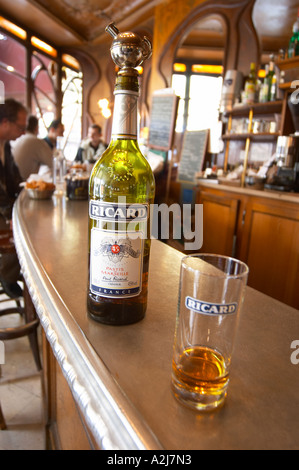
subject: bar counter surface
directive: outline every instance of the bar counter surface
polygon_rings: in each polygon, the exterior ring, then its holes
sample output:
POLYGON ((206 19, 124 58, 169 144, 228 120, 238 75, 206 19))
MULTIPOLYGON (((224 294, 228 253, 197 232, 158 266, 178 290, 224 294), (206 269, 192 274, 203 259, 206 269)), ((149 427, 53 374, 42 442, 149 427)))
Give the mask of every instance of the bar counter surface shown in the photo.
POLYGON ((247 287, 232 364, 230 386, 225 406, 215 412, 203 414, 186 408, 175 400, 171 391, 171 364, 176 314, 181 253, 157 240, 152 240, 148 309, 145 319, 136 324, 118 327, 99 324, 88 318, 86 311, 87 273, 87 241, 88 201, 71 201, 55 196, 50 200, 30 200, 24 190, 15 204, 13 218, 15 243, 25 279, 48 341, 67 381, 76 402, 99 448, 110 450, 123 449, 183 450, 202 449, 299 449, 299 311, 247 287))
POLYGON ((275 190, 267 190, 255 189, 251 187, 244 187, 231 185, 223 183, 219 184, 213 180, 199 179, 198 182, 198 187, 219 189, 238 194, 245 195, 260 197, 264 197, 270 199, 280 201, 290 202, 294 203, 299 204, 299 193, 291 192, 286 192, 275 190))

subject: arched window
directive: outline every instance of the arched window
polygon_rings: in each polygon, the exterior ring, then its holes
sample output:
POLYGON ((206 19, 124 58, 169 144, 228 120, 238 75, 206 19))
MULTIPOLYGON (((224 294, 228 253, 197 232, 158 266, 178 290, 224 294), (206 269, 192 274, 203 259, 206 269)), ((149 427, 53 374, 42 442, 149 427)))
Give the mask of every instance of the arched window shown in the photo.
POLYGON ((174 72, 172 76, 172 87, 180 98, 176 128, 176 132, 200 130, 213 127, 218 121, 219 110, 223 78, 222 77, 222 66, 215 65, 181 64, 174 64, 174 72))
POLYGON ((33 35, 2 17, 0 17, 0 103, 7 98, 14 98, 24 104, 30 112, 39 118, 39 137, 45 137, 48 127, 53 119, 60 118, 65 128, 65 154, 68 159, 74 159, 81 137, 82 115, 82 85, 83 75, 79 63, 76 59, 33 35))

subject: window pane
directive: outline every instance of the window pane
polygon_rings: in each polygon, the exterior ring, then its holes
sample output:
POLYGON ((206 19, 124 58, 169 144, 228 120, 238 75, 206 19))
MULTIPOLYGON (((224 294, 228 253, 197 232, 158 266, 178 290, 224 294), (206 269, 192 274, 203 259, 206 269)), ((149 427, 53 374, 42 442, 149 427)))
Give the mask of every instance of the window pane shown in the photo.
POLYGON ((176 124, 176 132, 181 132, 183 131, 184 121, 184 115, 186 107, 186 102, 185 98, 186 92, 186 75, 176 74, 175 73, 172 77, 172 87, 177 95, 180 97, 178 109, 178 112, 176 124))
POLYGON ((56 100, 54 86, 55 73, 57 73, 57 63, 42 54, 35 52, 32 57, 32 73, 31 75, 33 83, 34 91, 32 102, 32 112, 40 118, 40 136, 43 137, 47 134, 47 128, 55 117, 56 111, 56 100))
POLYGON ((1 84, 1 92, 4 92, 2 98, 2 93, 0 93, 2 101, 4 97, 4 99, 13 98, 25 105, 26 103, 26 83, 25 79, 21 78, 10 72, 0 67, 0 80, 3 84, 1 84))
POLYGON ((14 39, 2 33, 0 35, 0 60, 1 66, 6 68, 8 67, 15 72, 25 78, 26 62, 26 50, 24 46, 14 39))
POLYGON ((185 99, 186 87, 186 75, 176 74, 175 73, 172 77, 172 87, 177 95, 181 97, 179 98, 185 99))
POLYGON ((67 139, 64 151, 66 158, 74 161, 81 139, 82 102, 82 76, 81 72, 76 72, 66 66, 63 69, 65 73, 62 85, 63 98, 62 107, 62 121, 65 127, 64 135, 67 139))
POLYGON ((198 75, 191 75, 190 86, 189 116, 188 119, 187 130, 200 130, 214 127, 218 120, 218 116, 222 85, 222 77, 217 77, 198 75))
POLYGON ((81 138, 82 104, 82 82, 83 78, 79 62, 70 55, 63 54, 62 81, 61 90, 56 89, 56 80, 58 72, 57 51, 47 44, 34 37, 31 41, 39 50, 27 49, 27 43, 22 43, 15 39, 15 34, 25 40, 27 33, 23 30, 10 29, 6 27, 9 22, 0 17, 1 26, 12 32, 14 37, 10 37, 5 31, 0 33, 0 102, 9 97, 15 98, 26 105, 28 97, 28 88, 31 78, 33 91, 31 95, 31 113, 39 118, 39 137, 46 137, 47 129, 54 118, 60 115, 65 128, 64 136, 66 141, 65 150, 67 158, 71 159, 75 157, 81 138), (27 54, 30 54, 31 68, 31 76, 27 76, 27 54), (62 95, 62 106, 60 110, 57 101, 57 93, 61 91, 62 95), (52 57, 43 52, 47 51, 52 57))
POLYGON ((1 99, 13 98, 25 104, 26 96, 25 66, 26 62, 26 49, 17 41, 2 33, 0 35, 0 71, 1 91, 3 95, 1 99))

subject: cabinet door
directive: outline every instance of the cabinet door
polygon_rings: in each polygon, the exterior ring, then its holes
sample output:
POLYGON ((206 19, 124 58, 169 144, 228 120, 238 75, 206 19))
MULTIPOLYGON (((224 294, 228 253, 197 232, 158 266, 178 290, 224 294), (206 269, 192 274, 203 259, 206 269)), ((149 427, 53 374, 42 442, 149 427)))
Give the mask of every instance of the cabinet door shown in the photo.
POLYGON ((203 205, 203 245, 200 251, 202 252, 219 254, 231 256, 234 255, 234 249, 235 245, 238 210, 240 202, 237 198, 227 196, 212 194, 205 191, 200 191, 199 198, 199 203, 203 205))
POLYGON ((264 198, 262 202, 252 199, 247 206, 243 229, 242 245, 240 255, 241 259, 247 263, 250 270, 248 282, 250 286, 295 308, 299 308, 299 209, 295 204, 268 202, 264 198))

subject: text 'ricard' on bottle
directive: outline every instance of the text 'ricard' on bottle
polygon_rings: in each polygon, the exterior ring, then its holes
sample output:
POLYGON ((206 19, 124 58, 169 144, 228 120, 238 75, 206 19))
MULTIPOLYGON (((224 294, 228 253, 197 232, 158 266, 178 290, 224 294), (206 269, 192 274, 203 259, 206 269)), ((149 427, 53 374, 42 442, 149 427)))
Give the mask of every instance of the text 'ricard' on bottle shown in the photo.
POLYGON ((106 29, 114 38, 110 49, 112 58, 120 70, 117 74, 114 94, 115 98, 111 140, 110 145, 94 166, 89 183, 89 280, 87 302, 88 315, 98 322, 114 325, 130 324, 139 321, 145 316, 147 304, 148 274, 150 247, 150 205, 154 202, 155 182, 150 165, 139 149, 137 138, 137 105, 139 93, 138 73, 136 67, 151 55, 151 44, 147 38, 142 39, 131 32, 120 33, 112 22, 106 29))

